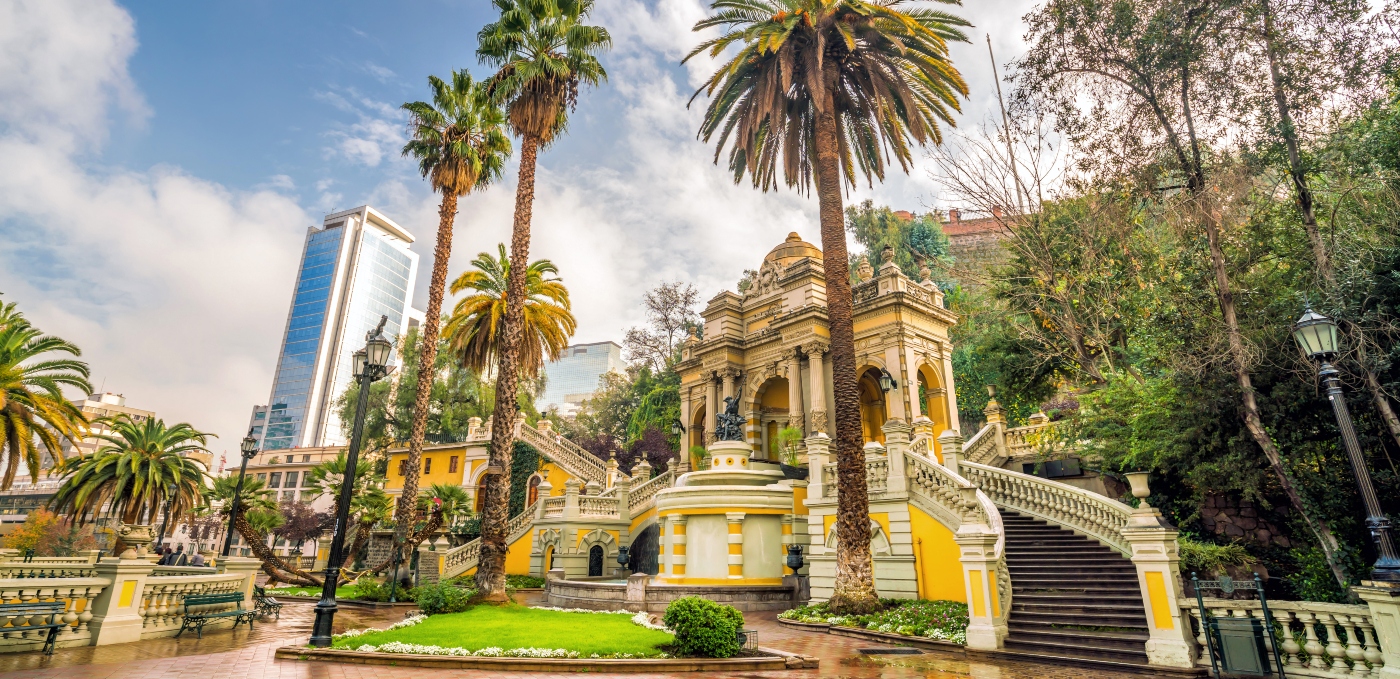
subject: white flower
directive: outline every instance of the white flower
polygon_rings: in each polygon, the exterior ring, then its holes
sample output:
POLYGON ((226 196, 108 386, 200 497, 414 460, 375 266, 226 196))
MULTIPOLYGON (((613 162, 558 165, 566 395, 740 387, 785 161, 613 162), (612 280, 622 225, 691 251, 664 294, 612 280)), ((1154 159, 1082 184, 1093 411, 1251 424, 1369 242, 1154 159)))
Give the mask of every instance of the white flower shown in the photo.
POLYGON ((382 629, 371 628, 355 630, 348 630, 340 634, 333 635, 333 639, 338 639, 351 638, 374 632, 379 632, 407 628, 418 624, 427 619, 427 615, 415 612, 408 617, 401 621, 382 629))
POLYGON ((639 612, 632 616, 631 622, 647 629, 662 631, 667 633, 674 634, 674 631, 668 628, 663 624, 656 624, 651 622, 650 615, 645 612, 639 612))

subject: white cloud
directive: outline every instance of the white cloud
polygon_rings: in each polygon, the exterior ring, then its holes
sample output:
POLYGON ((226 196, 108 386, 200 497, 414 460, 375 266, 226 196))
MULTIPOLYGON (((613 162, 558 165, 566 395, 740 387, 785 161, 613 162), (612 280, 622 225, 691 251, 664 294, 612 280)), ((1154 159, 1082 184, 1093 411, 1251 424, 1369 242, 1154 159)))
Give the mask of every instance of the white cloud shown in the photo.
POLYGON ((364 66, 365 71, 381 83, 386 83, 396 77, 395 72, 390 69, 371 62, 367 62, 364 66))
POLYGON ((326 150, 327 157, 340 157, 352 163, 369 167, 377 167, 387 157, 397 156, 404 142, 403 115, 399 110, 388 104, 365 97, 352 88, 343 94, 333 91, 317 92, 317 98, 330 104, 338 110, 355 115, 358 121, 348 125, 338 125, 325 134, 334 142, 326 150))
MULTIPOLYGON (((125 66, 136 45, 132 17, 109 1, 37 0, 6 3, 0 10, 0 235, 8 246, 0 251, 0 290, 43 329, 82 346, 96 385, 126 395, 131 405, 154 410, 167 421, 186 421, 221 436, 212 446, 217 451, 235 448, 247 425, 248 407, 266 400, 304 228, 312 221, 293 200, 271 191, 234 191, 166 166, 139 172, 103 166, 89 153, 103 137, 114 108, 139 112, 142 108, 125 66)), ((285 186, 290 180, 273 176, 270 185, 285 186)))

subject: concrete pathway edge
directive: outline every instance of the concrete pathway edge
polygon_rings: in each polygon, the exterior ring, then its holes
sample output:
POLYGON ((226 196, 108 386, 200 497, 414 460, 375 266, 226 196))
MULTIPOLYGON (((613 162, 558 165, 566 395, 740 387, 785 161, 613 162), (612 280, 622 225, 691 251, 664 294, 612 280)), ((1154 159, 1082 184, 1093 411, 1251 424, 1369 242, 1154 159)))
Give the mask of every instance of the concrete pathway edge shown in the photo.
POLYGON ((642 659, 595 659, 466 657, 376 653, 337 649, 315 649, 302 646, 282 646, 275 651, 275 659, 443 669, 468 669, 531 672, 638 672, 757 671, 816 668, 817 658, 765 649, 760 650, 772 654, 766 657, 754 657, 719 659, 682 658, 642 659))

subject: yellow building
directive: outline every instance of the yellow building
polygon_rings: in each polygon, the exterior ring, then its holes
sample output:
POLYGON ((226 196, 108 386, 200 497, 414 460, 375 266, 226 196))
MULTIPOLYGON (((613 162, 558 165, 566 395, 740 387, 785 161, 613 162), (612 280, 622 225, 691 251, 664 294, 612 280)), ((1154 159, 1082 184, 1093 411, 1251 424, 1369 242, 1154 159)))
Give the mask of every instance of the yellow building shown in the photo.
MULTIPOLYGON (((691 338, 683 345, 681 400, 690 446, 707 444, 713 438, 717 411, 724 409, 724 398, 738 397, 755 459, 774 459, 778 431, 789 426, 802 430, 804 438, 820 432, 830 434, 829 409, 833 402, 825 276, 821 251, 794 233, 765 256, 757 275, 742 293, 724 291, 711 300, 704 311, 703 339, 691 338)), ((898 419, 934 433, 958 428, 948 330, 957 316, 943 306, 943 294, 925 274, 923 282, 904 277, 888 251, 877 273, 863 258, 857 271, 860 281, 854 288, 854 325, 864 438, 868 442, 883 442, 882 426, 888 419, 898 419)))

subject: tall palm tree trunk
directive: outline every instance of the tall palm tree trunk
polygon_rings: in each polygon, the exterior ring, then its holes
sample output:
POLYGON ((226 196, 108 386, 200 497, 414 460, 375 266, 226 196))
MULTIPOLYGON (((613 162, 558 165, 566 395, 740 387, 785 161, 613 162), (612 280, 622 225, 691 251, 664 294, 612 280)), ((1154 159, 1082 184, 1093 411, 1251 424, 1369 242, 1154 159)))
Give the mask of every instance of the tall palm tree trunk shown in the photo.
POLYGON ((835 107, 830 94, 836 83, 834 61, 828 61, 824 103, 816 118, 817 182, 830 336, 830 361, 832 366, 834 439, 837 461, 838 509, 836 527, 838 544, 834 591, 828 602, 833 611, 849 614, 872 612, 880 606, 874 586, 870 541, 870 519, 856 371, 853 326, 853 307, 841 190, 835 107))
MULTIPOLYGON (((1262 0, 1265 48, 1269 67, 1274 100, 1280 123, 1280 131, 1285 143, 1295 197, 1314 256, 1316 266, 1324 281, 1327 293, 1330 297, 1335 291, 1335 270, 1315 217, 1314 201, 1301 160, 1296 127, 1293 121, 1277 58, 1271 7, 1268 0, 1262 0)), ((1345 327, 1355 338, 1358 346, 1358 362, 1365 384, 1393 439, 1400 445, 1400 419, 1371 367, 1365 359, 1366 339, 1363 329, 1355 324, 1346 322, 1345 327)))
POLYGON ((421 459, 429 408, 439 336, 441 308, 445 290, 458 198, 453 191, 444 188, 439 211, 440 223, 438 228, 430 283, 428 304, 423 325, 413 417, 407 455, 403 489, 396 506, 395 517, 394 544, 400 552, 402 562, 407 562, 406 555, 416 546, 405 543, 415 515, 421 459))
POLYGON ((476 582, 478 590, 486 601, 502 602, 507 600, 504 571, 508 537, 510 473, 514 439, 514 425, 518 411, 516 399, 520 370, 518 365, 523 337, 526 294, 526 275, 529 264, 530 233, 535 183, 536 159, 539 142, 537 138, 528 135, 523 138, 511 244, 510 267, 507 281, 506 308, 499 347, 490 457, 489 464, 501 470, 501 474, 484 477, 484 497, 481 521, 481 543, 476 582))

